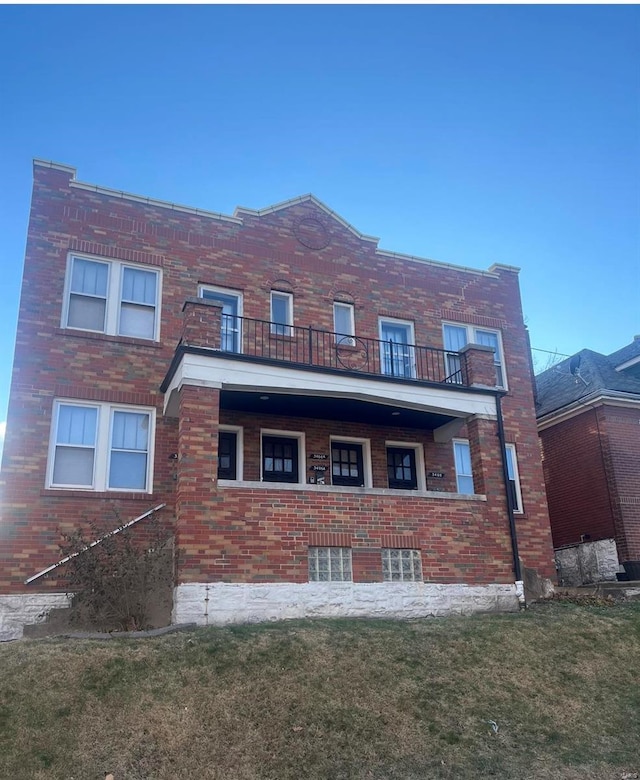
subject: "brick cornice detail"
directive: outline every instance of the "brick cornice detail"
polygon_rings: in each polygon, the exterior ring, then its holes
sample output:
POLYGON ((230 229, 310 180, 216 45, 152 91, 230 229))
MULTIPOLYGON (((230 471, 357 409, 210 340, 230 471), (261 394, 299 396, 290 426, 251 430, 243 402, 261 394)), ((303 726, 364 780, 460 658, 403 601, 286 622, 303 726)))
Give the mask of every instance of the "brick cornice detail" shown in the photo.
POLYGON ((136 250, 84 240, 71 236, 69 239, 69 249, 72 251, 108 258, 118 259, 123 261, 156 266, 160 267, 164 265, 166 260, 164 256, 136 250))
POLYGON ((160 394, 134 393, 71 385, 57 384, 54 388, 54 395, 58 398, 63 398, 122 404, 139 406, 156 407, 161 399, 160 394))

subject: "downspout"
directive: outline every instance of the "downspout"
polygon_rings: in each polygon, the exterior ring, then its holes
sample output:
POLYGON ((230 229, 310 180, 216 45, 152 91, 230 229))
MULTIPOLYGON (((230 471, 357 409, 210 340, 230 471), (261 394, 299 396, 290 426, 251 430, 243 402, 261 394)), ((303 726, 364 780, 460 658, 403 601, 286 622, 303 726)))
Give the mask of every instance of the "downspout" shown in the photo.
POLYGON ((516 581, 515 583, 518 600, 523 607, 525 603, 524 592, 524 586, 518 548, 517 534, 514 511, 511 494, 509 487, 509 480, 505 440, 504 424, 501 406, 501 396, 496 394, 496 407, 498 431, 502 463, 503 481, 505 488, 508 515, 513 558, 513 567, 516 581))

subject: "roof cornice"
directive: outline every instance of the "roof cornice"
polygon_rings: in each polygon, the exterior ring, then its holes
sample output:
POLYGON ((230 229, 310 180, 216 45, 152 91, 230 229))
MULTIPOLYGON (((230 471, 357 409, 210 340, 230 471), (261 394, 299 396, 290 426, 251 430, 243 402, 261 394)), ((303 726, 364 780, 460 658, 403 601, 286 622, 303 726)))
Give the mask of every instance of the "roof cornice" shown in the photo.
POLYGON ((374 253, 380 257, 423 264, 491 278, 499 278, 501 271, 519 273, 520 269, 514 266, 499 264, 493 264, 488 270, 484 270, 381 249, 377 247, 379 239, 362 233, 311 193, 287 200, 259 210, 242 207, 237 207, 232 216, 126 192, 76 180, 76 168, 56 162, 34 159, 32 165, 63 171, 71 175, 69 186, 76 189, 173 211, 243 225, 242 215, 261 217, 301 203, 312 203, 340 224, 360 240, 375 244, 374 253))

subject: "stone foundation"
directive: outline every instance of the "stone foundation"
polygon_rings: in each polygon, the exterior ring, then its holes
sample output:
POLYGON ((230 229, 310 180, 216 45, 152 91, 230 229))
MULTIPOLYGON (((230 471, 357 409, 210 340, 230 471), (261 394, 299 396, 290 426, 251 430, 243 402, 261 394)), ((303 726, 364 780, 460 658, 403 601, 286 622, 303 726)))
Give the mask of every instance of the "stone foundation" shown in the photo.
POLYGON ((460 584, 398 583, 279 583, 257 584, 195 583, 178 585, 174 591, 173 623, 195 622, 199 625, 220 625, 300 618, 333 617, 420 618, 480 612, 514 612, 520 609, 515 584, 473 586, 460 584))
POLYGON ((603 581, 615 581, 617 572, 622 570, 619 563, 615 541, 611 538, 594 542, 588 542, 556 549, 555 554, 559 581, 562 585, 575 586, 586 584, 591 584, 603 581))
POLYGON ((44 622, 52 609, 68 607, 70 600, 66 593, 35 593, 31 594, 0 595, 0 641, 7 641, 23 638, 24 626, 44 622))

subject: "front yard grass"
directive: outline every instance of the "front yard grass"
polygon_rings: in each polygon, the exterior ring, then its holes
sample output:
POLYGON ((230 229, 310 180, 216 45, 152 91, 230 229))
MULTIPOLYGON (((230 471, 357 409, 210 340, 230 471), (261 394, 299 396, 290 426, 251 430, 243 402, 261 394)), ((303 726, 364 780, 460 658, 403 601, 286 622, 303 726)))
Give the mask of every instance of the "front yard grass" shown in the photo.
POLYGON ((321 780, 461 780, 483 778, 525 780, 619 780, 640 770, 640 602, 611 606, 583 606, 567 603, 546 603, 520 614, 400 621, 370 620, 322 620, 204 629, 152 639, 99 641, 59 639, 21 641, 0 646, 0 777, 13 780, 102 780, 108 771, 118 780, 321 780))

